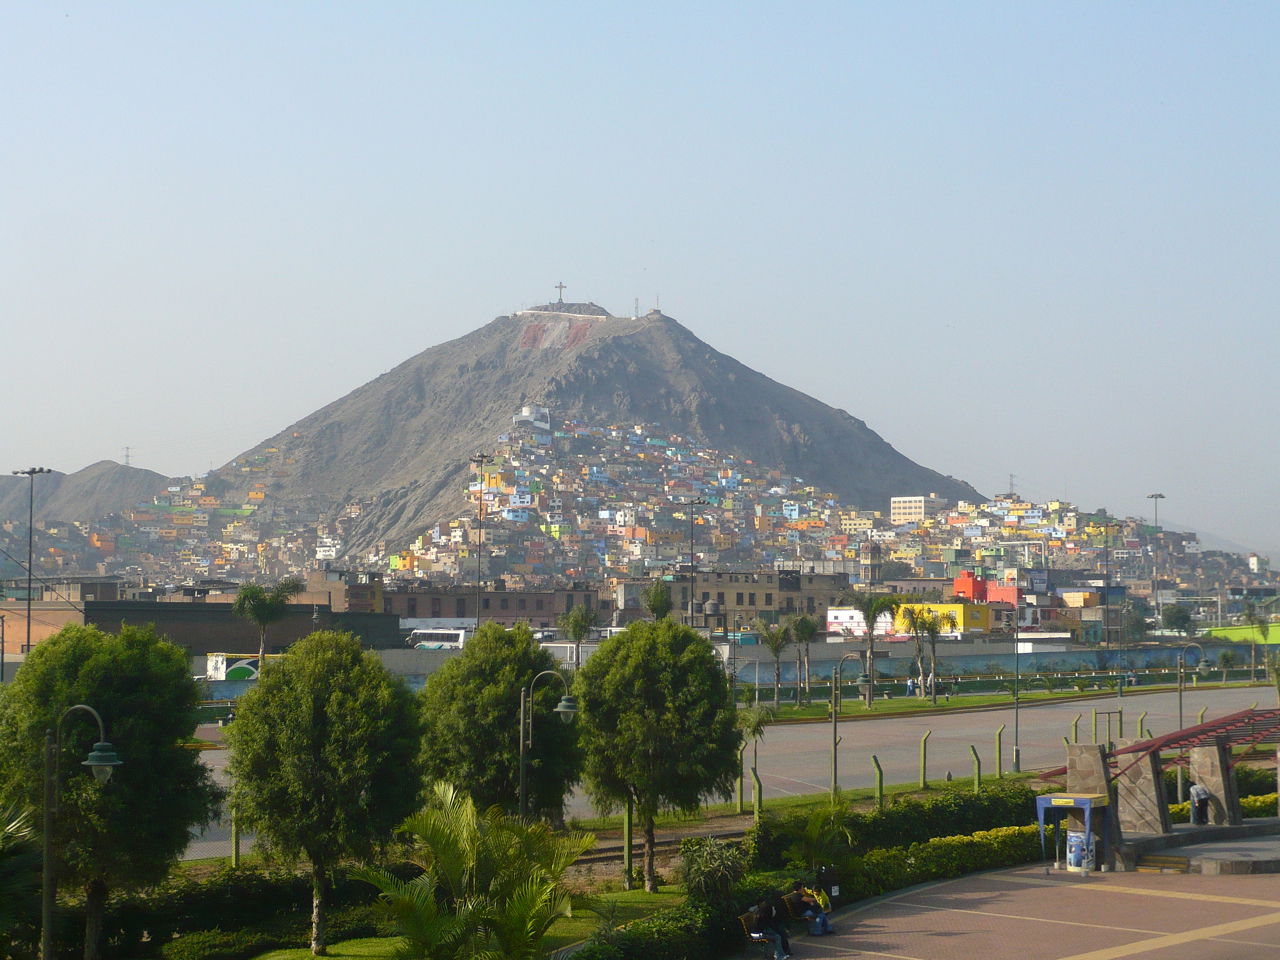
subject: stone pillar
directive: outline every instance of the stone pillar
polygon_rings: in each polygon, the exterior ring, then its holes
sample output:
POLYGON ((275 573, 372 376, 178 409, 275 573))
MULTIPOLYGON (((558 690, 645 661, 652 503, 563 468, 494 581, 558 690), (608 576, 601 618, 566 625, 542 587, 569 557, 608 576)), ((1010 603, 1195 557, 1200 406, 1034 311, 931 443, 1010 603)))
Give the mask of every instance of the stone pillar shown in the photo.
MULTIPOLYGON (((1098 857, 1098 864, 1114 870, 1116 863, 1116 850, 1123 837, 1117 811, 1116 792, 1109 783, 1105 747, 1099 744, 1080 743, 1067 745, 1067 793, 1109 795, 1109 806, 1094 811, 1092 826, 1096 845, 1100 845, 1105 830, 1110 842, 1098 857)), ((1084 827, 1084 814, 1073 812, 1067 816, 1067 829, 1083 831, 1084 827)))
POLYGON ((1230 767, 1230 755, 1225 738, 1217 738, 1213 745, 1192 747, 1189 752, 1190 777, 1192 782, 1198 783, 1205 787, 1211 795, 1209 807, 1209 822, 1213 825, 1238 825, 1242 823, 1242 815, 1234 772, 1230 767))
POLYGON ((1132 755, 1123 755, 1117 758, 1120 767, 1123 771, 1115 782, 1117 811, 1120 824, 1126 834, 1162 834, 1172 832, 1161 775, 1159 756, 1153 753, 1146 756, 1135 763, 1132 755))

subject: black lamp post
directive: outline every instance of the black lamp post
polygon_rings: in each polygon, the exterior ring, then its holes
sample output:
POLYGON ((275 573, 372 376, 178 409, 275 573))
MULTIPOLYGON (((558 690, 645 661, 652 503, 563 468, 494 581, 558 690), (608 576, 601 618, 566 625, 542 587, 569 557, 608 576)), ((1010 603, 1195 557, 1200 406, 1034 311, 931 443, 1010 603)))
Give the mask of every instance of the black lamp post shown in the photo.
POLYGON ((29 513, 28 536, 27 575, 26 602, 26 638, 23 653, 29 653, 31 649, 32 593, 33 543, 34 483, 35 475, 51 473, 50 469, 42 467, 30 467, 25 469, 12 471, 13 475, 21 476, 26 475, 29 479, 29 513))
POLYGON ((533 692, 535 684, 542 676, 556 676, 564 686, 565 693, 554 710, 565 724, 572 722, 578 711, 576 700, 570 693, 568 683, 562 674, 554 670, 544 670, 534 676, 527 687, 522 687, 521 692, 519 723, 519 778, 518 809, 521 817, 527 814, 526 789, 526 776, 527 754, 532 748, 533 708, 533 692))
POLYGON ((68 708, 60 715, 54 727, 45 732, 45 771, 42 851, 43 868, 42 883, 41 932, 41 960, 54 960, 54 934, 52 920, 56 897, 56 866, 52 856, 51 841, 56 813, 58 762, 61 744, 61 722, 73 711, 82 710, 91 714, 97 722, 99 730, 99 740, 81 765, 88 767, 99 782, 104 783, 111 778, 114 768, 122 764, 111 743, 106 740, 105 727, 102 718, 92 706, 77 704, 68 708))
POLYGON ((830 766, 831 770, 830 793, 832 800, 836 797, 838 786, 838 737, 837 726, 840 709, 840 702, 839 691, 841 672, 844 662, 850 659, 860 659, 860 653, 850 653, 842 656, 832 672, 831 717, 831 751, 830 766))

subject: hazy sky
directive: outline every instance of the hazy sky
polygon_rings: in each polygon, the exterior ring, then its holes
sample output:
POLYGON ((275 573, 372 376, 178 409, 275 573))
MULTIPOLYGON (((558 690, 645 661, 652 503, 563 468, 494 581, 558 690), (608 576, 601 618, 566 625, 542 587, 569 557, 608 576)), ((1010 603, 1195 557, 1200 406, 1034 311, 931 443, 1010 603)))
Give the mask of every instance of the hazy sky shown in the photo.
POLYGON ((258 3, 4 4, 0 29, 3 141, 0 157, 0 331, 7 387, 0 468, 44 465, 69 472, 132 448, 132 463, 169 474, 203 473, 428 346, 459 336, 500 314, 565 295, 624 313, 656 303, 717 349, 865 420, 908 457, 994 493, 1014 483, 1024 495, 1150 516, 1149 492, 1165 492, 1160 518, 1280 555, 1276 438, 1280 5, 1273 3, 886 3, 258 3))

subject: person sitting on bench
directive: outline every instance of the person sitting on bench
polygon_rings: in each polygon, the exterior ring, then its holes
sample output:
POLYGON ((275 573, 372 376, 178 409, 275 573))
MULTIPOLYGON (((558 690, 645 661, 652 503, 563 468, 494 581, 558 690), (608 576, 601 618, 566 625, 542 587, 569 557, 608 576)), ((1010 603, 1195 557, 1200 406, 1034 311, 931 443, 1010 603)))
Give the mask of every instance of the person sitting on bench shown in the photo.
POLYGON ((774 943, 774 960, 785 960, 791 956, 789 941, 787 934, 785 912, 781 911, 774 896, 766 896, 754 909, 755 919, 754 932, 761 934, 774 943))
POLYGON ((819 889, 807 888, 801 881, 796 881, 793 886, 793 892, 799 896, 801 905, 801 915, 813 919, 810 930, 811 935, 819 936, 833 933, 828 916, 829 902, 825 893, 819 889), (822 900, 826 900, 825 907, 822 900))

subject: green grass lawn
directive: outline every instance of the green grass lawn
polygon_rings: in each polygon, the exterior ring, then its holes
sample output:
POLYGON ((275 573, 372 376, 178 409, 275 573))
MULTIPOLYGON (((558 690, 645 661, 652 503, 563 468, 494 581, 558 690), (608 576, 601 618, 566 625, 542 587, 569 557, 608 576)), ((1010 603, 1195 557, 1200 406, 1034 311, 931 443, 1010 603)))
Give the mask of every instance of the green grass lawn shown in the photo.
MULTIPOLYGON (((677 887, 669 886, 652 895, 640 890, 610 892, 595 896, 602 912, 615 926, 627 923, 681 903, 685 897, 677 887)), ((543 944, 548 953, 585 939, 603 923, 602 915, 592 912, 580 911, 570 918, 563 918, 555 923, 543 944)), ((329 945, 329 956, 335 958, 374 958, 378 960, 391 960, 398 944, 398 938, 359 938, 329 945)), ((275 950, 262 954, 254 960, 309 960, 311 955, 308 947, 275 950)))

